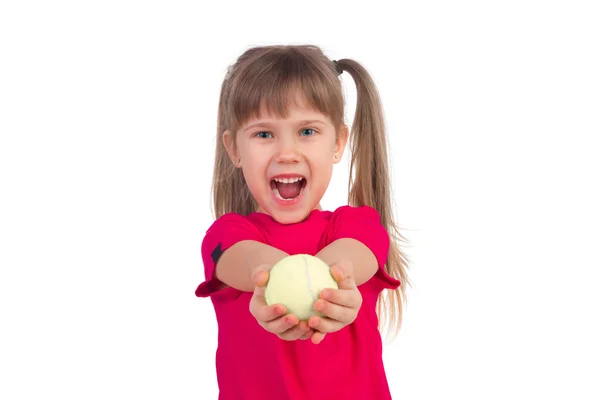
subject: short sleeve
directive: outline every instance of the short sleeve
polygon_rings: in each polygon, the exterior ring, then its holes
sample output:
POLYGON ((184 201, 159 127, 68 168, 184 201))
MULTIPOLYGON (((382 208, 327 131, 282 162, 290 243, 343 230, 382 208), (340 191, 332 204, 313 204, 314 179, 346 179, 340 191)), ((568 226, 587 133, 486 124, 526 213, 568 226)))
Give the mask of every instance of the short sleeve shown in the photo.
POLYGON ((379 268, 375 275, 372 279, 379 281, 386 289, 397 289, 400 285, 400 281, 394 278, 387 273, 385 269, 390 247, 390 238, 385 228, 381 223, 381 219, 379 213, 373 207, 367 206, 354 207, 352 206, 342 206, 333 212, 329 222, 327 243, 331 243, 336 240, 343 238, 351 238, 361 242, 373 252, 378 263, 379 268))
POLYGON ((213 223, 207 231, 201 246, 201 254, 204 267, 205 281, 198 286, 195 293, 199 297, 207 297, 218 291, 224 285, 215 276, 215 267, 222 253, 230 247, 241 241, 248 240, 252 240, 266 243, 265 237, 261 232, 258 227, 251 222, 244 216, 234 213, 227 213, 222 216, 213 223))

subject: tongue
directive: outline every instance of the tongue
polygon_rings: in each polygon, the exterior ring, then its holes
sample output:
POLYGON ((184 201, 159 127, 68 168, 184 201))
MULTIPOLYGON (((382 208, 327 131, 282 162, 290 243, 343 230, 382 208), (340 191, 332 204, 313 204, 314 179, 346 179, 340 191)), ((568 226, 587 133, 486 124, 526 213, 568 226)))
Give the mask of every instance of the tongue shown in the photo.
POLYGON ((302 180, 294 183, 283 183, 277 182, 275 183, 281 197, 286 199, 293 198, 297 197, 300 193, 302 185, 302 180))

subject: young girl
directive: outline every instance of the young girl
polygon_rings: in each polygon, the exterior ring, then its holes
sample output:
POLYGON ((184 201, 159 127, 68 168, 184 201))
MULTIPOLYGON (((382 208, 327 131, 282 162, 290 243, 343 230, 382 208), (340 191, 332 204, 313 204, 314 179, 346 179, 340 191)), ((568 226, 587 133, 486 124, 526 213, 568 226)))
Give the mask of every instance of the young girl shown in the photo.
POLYGON ((216 366, 221 399, 309 399, 363 399, 374 400, 391 398, 382 360, 382 344, 377 314, 387 308, 388 328, 397 333, 400 327, 407 280, 407 261, 396 242, 404 240, 393 223, 384 121, 378 93, 367 71, 358 63, 350 59, 331 61, 316 46, 263 46, 249 49, 231 66, 222 85, 218 113, 217 141, 213 183, 215 221, 206 233, 201 248, 206 280, 197 287, 196 296, 212 298, 219 328, 216 366), (282 258, 299 253, 315 255, 330 265, 333 277, 338 281, 339 290, 323 290, 313 307, 324 315, 301 322, 281 304, 267 305, 263 294, 270 268, 282 258), (349 204, 332 211, 321 210, 320 202, 329 184, 334 164, 340 161, 349 137, 351 152, 349 204), (351 75, 357 87, 357 108, 351 134, 344 122, 344 104, 340 76, 345 71, 351 75), (383 289, 390 289, 389 296, 383 297, 383 289))

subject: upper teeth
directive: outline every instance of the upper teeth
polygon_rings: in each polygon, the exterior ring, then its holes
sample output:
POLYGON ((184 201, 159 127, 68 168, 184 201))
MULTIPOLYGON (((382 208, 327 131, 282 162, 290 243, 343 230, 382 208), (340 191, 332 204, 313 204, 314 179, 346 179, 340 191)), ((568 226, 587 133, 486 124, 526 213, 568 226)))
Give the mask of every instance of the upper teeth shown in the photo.
POLYGON ((273 179, 277 182, 284 183, 293 183, 299 181, 303 179, 302 177, 296 177, 294 178, 275 178, 273 179))

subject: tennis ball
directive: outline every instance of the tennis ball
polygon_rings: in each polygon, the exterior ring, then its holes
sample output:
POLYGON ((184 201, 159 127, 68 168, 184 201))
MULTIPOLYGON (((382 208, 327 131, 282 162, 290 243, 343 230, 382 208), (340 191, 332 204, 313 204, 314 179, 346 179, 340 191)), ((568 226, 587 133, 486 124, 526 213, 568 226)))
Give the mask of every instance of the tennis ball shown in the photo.
POLYGON ((299 320, 308 320, 312 315, 323 316, 318 311, 314 310, 314 303, 319 297, 321 291, 326 288, 338 289, 337 283, 331 274, 329 266, 319 258, 306 254, 296 254, 284 258, 274 265, 269 274, 269 279, 265 288, 265 297, 268 305, 277 304, 283 304, 287 309, 288 313, 292 313, 298 316, 299 320))

